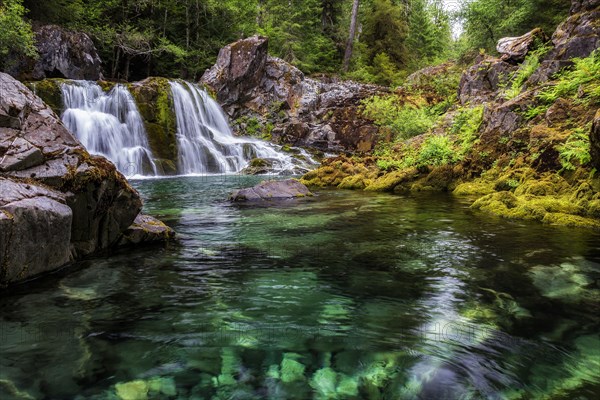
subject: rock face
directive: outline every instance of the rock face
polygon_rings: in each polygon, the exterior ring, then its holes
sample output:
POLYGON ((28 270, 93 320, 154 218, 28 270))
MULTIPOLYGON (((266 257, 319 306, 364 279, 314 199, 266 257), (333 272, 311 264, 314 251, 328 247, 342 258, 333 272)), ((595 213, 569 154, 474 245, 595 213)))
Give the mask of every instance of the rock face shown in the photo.
POLYGON ((546 82, 555 74, 563 68, 572 64, 571 58, 583 58, 589 56, 592 52, 600 47, 600 24, 597 23, 600 19, 600 0, 590 0, 576 1, 572 1, 571 15, 567 20, 558 26, 552 37, 553 49, 544 57, 539 68, 530 78, 526 85, 531 86, 546 82))
POLYGON ((20 280, 47 271, 59 268, 72 260, 70 248, 71 228, 73 215, 71 210, 66 204, 65 195, 60 192, 25 183, 16 182, 0 177, 0 284, 20 280))
POLYGON ((473 105, 480 104, 491 101, 495 99, 501 86, 509 81, 511 76, 518 68, 511 64, 498 58, 486 57, 465 71, 460 80, 458 96, 462 105, 469 103, 473 105))
POLYGON ((242 189, 231 193, 230 200, 234 202, 244 202, 248 201, 252 202, 256 202, 291 199, 312 196, 312 194, 307 187, 298 181, 293 179, 282 181, 273 181, 263 182, 260 184, 251 188, 242 189))
POLYGON ((35 29, 36 45, 40 56, 37 61, 27 60, 21 60, 8 72, 19 79, 24 80, 40 80, 46 78, 63 78, 83 80, 97 80, 101 78, 101 60, 95 47, 89 36, 83 33, 69 31, 55 25, 45 25, 35 29))
POLYGON ((256 36, 230 44, 221 50, 216 64, 203 75, 201 81, 216 93, 217 99, 233 121, 233 128, 243 134, 250 121, 270 130, 273 139, 282 143, 312 147, 325 151, 368 151, 372 149, 377 133, 377 129, 372 122, 361 115, 359 108, 361 100, 378 93, 387 92, 386 88, 352 82, 325 81, 308 78, 298 69, 282 60, 267 55, 268 39, 256 36))
POLYGON ((529 51, 533 49, 537 42, 541 43, 546 41, 546 37, 540 28, 533 30, 522 36, 518 37, 509 37, 500 39, 496 48, 501 55, 501 60, 517 63, 524 61, 525 57, 529 51))
POLYGON ((115 245, 137 216, 142 206, 141 198, 111 163, 102 157, 91 156, 65 127, 53 111, 22 84, 4 73, 0 73, 0 228, 0 286, 31 277, 39 273, 58 268, 69 261, 115 245))

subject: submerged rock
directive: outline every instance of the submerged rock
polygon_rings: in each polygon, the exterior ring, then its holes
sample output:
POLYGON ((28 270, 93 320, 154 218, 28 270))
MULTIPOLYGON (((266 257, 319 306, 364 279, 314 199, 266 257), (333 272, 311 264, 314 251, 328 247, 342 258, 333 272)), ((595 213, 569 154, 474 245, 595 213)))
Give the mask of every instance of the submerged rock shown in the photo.
POLYGON ((6 74, 0 72, 0 87, 2 91, 0 104, 0 286, 30 278, 40 273, 56 269, 75 259, 117 245, 124 231, 131 225, 141 209, 142 202, 139 196, 113 164, 104 158, 90 155, 80 143, 66 128, 55 113, 26 87, 6 74))
POLYGON ((305 197, 313 195, 305 185, 294 179, 288 179, 290 180, 278 181, 270 181, 264 182, 251 188, 240 189, 232 193, 229 199, 234 202, 255 201, 262 201, 281 200, 299 198, 305 197))
POLYGON ((140 213, 135 219, 132 225, 124 231, 119 241, 119 245, 135 245, 143 243, 148 243, 168 241, 175 237, 175 232, 161 221, 153 217, 140 213))

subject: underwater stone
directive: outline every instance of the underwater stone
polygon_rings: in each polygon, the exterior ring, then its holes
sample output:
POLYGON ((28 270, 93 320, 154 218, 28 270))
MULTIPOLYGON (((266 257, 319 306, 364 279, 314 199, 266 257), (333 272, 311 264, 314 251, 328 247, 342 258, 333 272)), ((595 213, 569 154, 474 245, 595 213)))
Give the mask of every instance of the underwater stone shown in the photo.
POLYGON ((148 392, 149 388, 148 383, 142 380, 136 380, 128 382, 115 384, 115 387, 118 397, 123 400, 143 400, 148 399, 148 392))

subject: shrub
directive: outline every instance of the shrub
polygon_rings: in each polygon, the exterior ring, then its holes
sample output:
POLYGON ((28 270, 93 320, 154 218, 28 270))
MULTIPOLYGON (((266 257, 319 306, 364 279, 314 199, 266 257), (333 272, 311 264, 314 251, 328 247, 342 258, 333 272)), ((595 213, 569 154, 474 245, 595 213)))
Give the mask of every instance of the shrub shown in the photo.
POLYGON ((446 136, 434 135, 427 138, 423 143, 419 152, 417 162, 418 166, 438 166, 447 164, 456 161, 455 152, 452 141, 446 136))

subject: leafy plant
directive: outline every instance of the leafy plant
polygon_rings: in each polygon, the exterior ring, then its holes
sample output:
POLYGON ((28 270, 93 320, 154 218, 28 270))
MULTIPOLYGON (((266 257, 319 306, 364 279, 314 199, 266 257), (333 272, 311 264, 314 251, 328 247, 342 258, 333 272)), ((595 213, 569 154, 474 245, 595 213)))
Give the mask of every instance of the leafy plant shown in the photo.
POLYGON ((403 139, 407 139, 428 132, 434 125, 438 118, 438 114, 434 113, 429 107, 417 107, 413 105, 400 105, 396 96, 375 96, 363 101, 363 115, 374 120, 375 124, 391 128, 394 140, 403 139))
POLYGON ((577 164, 581 166, 585 165, 591 161, 590 148, 590 140, 586 130, 579 128, 567 139, 567 141, 563 144, 556 146, 556 149, 559 153, 559 159, 564 171, 565 170, 574 170, 577 168, 577 164))
POLYGON ((529 54, 516 73, 509 87, 504 93, 504 97, 508 100, 512 99, 518 96, 521 92, 525 83, 538 68, 540 64, 540 59, 549 49, 550 47, 542 46, 529 54))
POLYGON ((427 138, 423 143, 419 152, 417 162, 419 166, 438 166, 447 164, 456 161, 455 154, 455 150, 452 142, 448 136, 432 135, 427 138))
POLYGON ((452 133, 458 136, 459 146, 458 157, 462 158, 466 154, 471 150, 478 137, 478 132, 483 120, 483 115, 484 107, 482 106, 471 108, 464 108, 459 110, 457 115, 454 120, 451 130, 452 133))

